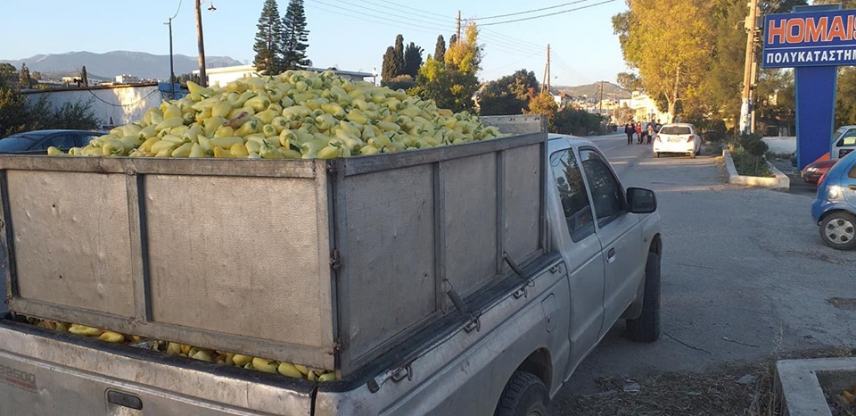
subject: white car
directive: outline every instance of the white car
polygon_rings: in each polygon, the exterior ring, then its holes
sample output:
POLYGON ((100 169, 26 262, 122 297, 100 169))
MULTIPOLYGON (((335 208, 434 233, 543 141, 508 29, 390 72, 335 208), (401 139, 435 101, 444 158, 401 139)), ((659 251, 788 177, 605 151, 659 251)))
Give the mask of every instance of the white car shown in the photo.
POLYGON ((696 129, 692 124, 684 123, 674 123, 663 125, 655 137, 653 143, 653 150, 657 157, 660 157, 661 153, 677 153, 689 155, 692 159, 701 152, 701 137, 696 133, 696 129))
POLYGON ((839 159, 856 150, 856 125, 847 125, 841 127, 833 133, 832 141, 831 158, 834 159, 839 159))

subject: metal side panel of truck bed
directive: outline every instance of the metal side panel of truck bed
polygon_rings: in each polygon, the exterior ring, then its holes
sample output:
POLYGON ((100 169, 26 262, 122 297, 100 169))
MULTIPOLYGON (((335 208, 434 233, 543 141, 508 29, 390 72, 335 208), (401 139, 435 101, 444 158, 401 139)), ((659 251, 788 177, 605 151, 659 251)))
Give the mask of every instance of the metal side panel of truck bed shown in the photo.
POLYGON ((46 330, 8 319, 0 320, 0 415, 35 416, 159 415, 258 415, 491 414, 509 375, 534 351, 545 352, 544 382, 554 391, 561 385, 561 374, 553 374, 548 368, 563 365, 568 355, 566 332, 567 316, 557 312, 569 301, 565 266, 555 255, 534 262, 524 269, 527 281, 511 274, 498 285, 467 297, 467 313, 454 313, 444 322, 417 335, 397 351, 392 351, 349 379, 318 385, 292 379, 174 357, 123 345, 114 345, 46 330))

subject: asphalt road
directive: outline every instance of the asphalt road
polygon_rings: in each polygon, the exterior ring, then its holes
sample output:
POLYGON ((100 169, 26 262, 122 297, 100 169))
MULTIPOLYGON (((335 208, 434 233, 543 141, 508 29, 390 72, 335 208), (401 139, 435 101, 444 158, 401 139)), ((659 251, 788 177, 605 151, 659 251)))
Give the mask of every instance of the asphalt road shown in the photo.
POLYGON ((716 155, 704 155, 698 158, 674 157, 654 158, 648 145, 628 145, 622 135, 600 137, 592 139, 609 157, 625 185, 647 187, 657 192, 663 227, 664 253, 662 259, 662 338, 653 344, 633 343, 621 337, 625 325, 621 322, 611 329, 599 346, 579 367, 556 401, 596 391, 595 380, 599 377, 641 377, 662 372, 683 371, 706 371, 730 362, 746 362, 785 352, 831 346, 856 346, 856 253, 835 251, 824 246, 810 217, 811 194, 782 192, 733 186, 724 183, 724 170, 716 155), (832 306, 832 298, 841 298, 844 305, 832 306))

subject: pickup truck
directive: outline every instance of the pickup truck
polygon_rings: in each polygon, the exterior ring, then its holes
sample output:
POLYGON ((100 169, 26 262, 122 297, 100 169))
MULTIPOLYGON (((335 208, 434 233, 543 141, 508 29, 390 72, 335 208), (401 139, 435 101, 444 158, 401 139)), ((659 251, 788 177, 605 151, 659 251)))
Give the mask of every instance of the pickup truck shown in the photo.
POLYGON ((330 161, 137 160, 128 158, 51 158, 40 156, 0 156, 0 195, 9 311, 0 321, 0 414, 5 415, 503 415, 546 415, 549 401, 617 320, 626 319, 629 338, 648 343, 659 338, 661 233, 654 192, 639 188, 624 188, 606 158, 591 141, 531 131, 511 137, 439 149, 330 161), (320 383, 173 356, 128 344, 114 344, 32 326, 26 318, 56 319, 335 370, 338 380, 320 383))

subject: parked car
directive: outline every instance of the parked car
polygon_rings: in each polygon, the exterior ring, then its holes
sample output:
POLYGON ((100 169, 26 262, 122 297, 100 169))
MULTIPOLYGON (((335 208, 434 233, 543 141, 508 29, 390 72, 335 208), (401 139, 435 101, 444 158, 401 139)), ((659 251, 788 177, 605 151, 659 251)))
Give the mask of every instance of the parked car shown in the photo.
POLYGON ((812 217, 819 226, 820 235, 826 245, 836 249, 856 249, 856 152, 851 152, 845 158, 841 159, 828 171, 818 189, 816 198, 812 205, 812 217))
POLYGON ((805 166, 801 172, 801 176, 806 183, 819 184, 821 177, 829 171, 839 159, 828 159, 826 160, 820 160, 805 166))
POLYGON ((0 153, 11 154, 39 154, 46 153, 48 147, 53 146, 61 150, 66 151, 72 147, 81 147, 86 145, 94 138, 106 134, 106 132, 82 130, 58 130, 41 130, 25 132, 14 134, 0 140, 0 153))
POLYGON ((684 123, 674 123, 662 126, 655 138, 653 144, 653 150, 658 158, 663 153, 676 153, 685 154, 693 158, 701 152, 701 137, 696 133, 696 129, 692 124, 684 123))
POLYGON ((856 150, 856 125, 846 125, 841 127, 833 133, 832 142, 831 158, 839 159, 856 150))

